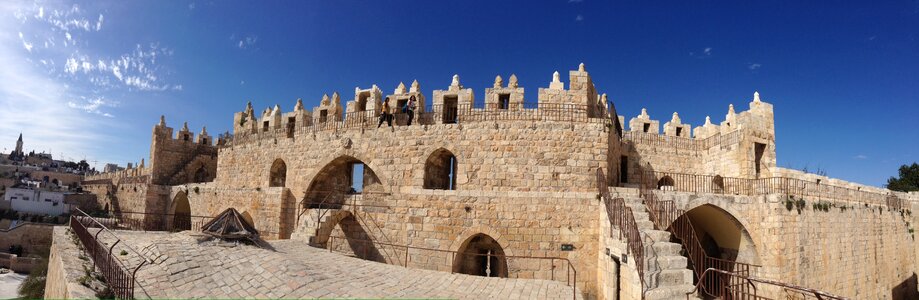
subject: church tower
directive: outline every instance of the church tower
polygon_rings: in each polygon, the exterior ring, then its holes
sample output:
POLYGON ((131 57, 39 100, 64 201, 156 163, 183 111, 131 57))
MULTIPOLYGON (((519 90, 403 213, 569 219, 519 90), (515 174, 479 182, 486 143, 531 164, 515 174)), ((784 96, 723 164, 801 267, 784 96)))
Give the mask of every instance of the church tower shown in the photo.
POLYGON ((23 154, 23 143, 22 134, 20 133, 19 137, 16 143, 16 148, 14 153, 20 156, 24 155, 23 154))

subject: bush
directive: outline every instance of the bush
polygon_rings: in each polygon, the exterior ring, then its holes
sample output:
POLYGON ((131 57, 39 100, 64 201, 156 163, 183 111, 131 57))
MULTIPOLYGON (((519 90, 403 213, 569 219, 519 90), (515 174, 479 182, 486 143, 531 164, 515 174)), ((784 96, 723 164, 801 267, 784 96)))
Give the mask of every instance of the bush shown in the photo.
POLYGON ((48 253, 39 253, 42 258, 41 262, 35 267, 20 285, 18 291, 20 298, 25 299, 40 299, 44 298, 45 287, 48 267, 48 253))

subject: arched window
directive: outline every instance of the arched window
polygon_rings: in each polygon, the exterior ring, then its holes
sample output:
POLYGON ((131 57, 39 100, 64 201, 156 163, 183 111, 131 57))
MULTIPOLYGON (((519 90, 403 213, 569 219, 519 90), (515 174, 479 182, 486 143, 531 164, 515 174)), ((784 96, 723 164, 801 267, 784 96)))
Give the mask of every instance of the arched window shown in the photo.
POLYGON ((270 170, 269 187, 285 187, 286 181, 286 174, 287 170, 285 162, 281 159, 276 159, 272 165, 270 170))
POLYGON ((672 190, 675 184, 674 180, 669 176, 663 176, 658 182, 658 189, 663 190, 672 190))
POLYGON ((449 151, 442 148, 435 151, 428 157, 425 163, 424 182, 423 187, 427 189, 456 190, 457 158, 449 151))
POLYGON ((205 167, 206 166, 202 166, 198 168, 194 175, 194 182, 196 183, 200 183, 208 181, 209 174, 208 173, 205 167))
POLYGON ((712 180, 712 182, 713 192, 718 193, 723 193, 724 191, 724 180, 722 176, 718 175, 716 175, 712 180))

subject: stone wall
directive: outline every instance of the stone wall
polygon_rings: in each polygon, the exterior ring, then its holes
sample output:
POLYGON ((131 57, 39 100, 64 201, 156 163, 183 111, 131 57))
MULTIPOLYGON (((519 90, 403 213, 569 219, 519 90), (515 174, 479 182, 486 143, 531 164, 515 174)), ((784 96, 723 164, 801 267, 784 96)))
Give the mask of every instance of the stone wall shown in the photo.
MULTIPOLYGON (((913 220, 908 212, 855 202, 819 200, 805 197, 801 211, 794 203, 789 210, 787 201, 797 202, 800 198, 793 199, 782 195, 754 196, 730 196, 700 195, 672 192, 660 192, 661 200, 674 200, 678 207, 689 210, 704 205, 711 205, 728 214, 744 232, 738 251, 737 261, 762 265, 754 275, 821 290, 856 299, 905 299, 916 296, 915 275, 917 268, 916 245, 911 232, 913 220), (907 298, 895 298, 906 290, 910 291, 907 298), (814 205, 826 203, 826 211, 814 205)), ((777 290, 768 288, 765 289, 777 297, 777 290)), ((719 226, 732 226, 728 223, 719 226)))
POLYGON ((54 227, 53 234, 53 242, 50 253, 48 271, 45 286, 45 299, 84 299, 97 298, 95 292, 89 288, 78 283, 80 277, 84 276, 84 265, 86 261, 79 258, 81 251, 73 241, 68 232, 69 228, 62 226, 54 227))
POLYGON ((47 252, 52 243, 52 231, 54 225, 34 223, 26 223, 10 229, 0 229, 0 252, 6 252, 11 245, 23 246, 23 255, 35 254, 47 252))

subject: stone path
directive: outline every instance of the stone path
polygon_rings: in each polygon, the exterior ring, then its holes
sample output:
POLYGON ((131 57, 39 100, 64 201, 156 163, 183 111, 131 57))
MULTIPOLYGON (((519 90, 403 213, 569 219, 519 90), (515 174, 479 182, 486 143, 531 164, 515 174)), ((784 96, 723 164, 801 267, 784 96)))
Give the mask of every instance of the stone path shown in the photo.
MULTIPOLYGON (((543 280, 490 278, 408 268, 368 261, 333 253, 306 245, 304 241, 284 240, 271 242, 272 250, 245 245, 229 246, 199 241, 203 237, 180 233, 144 233, 119 231, 120 235, 130 244, 154 260, 153 264, 141 268, 137 276, 138 286, 135 292, 136 298, 440 298, 463 299, 572 299, 573 290, 563 282, 543 280)), ((141 260, 136 254, 118 255, 130 266, 136 266, 141 260)), ((120 254, 120 246, 116 246, 114 253, 120 254)))

